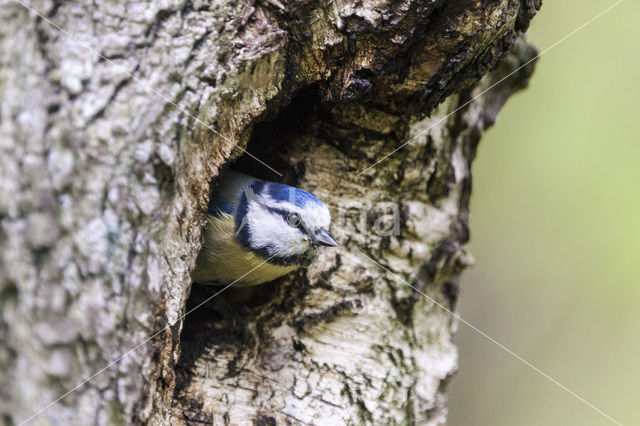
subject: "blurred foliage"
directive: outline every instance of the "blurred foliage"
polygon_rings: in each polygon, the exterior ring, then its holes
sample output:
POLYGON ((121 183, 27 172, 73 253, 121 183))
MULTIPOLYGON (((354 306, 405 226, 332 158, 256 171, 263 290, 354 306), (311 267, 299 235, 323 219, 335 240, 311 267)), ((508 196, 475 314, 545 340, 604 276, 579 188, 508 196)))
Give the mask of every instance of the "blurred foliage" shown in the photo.
MULTIPOLYGON (((529 88, 511 99, 498 117, 498 121, 481 142, 474 168, 474 192, 471 207, 472 251, 478 265, 464 275, 459 310, 461 316, 623 424, 640 424, 640 288, 637 268, 640 252, 640 148, 638 106, 640 91, 639 1, 627 0, 540 58, 529 88)), ((450 385, 449 425, 606 425, 612 422, 461 323, 456 339, 460 353, 460 371, 450 385)), ((612 4, 616 0, 545 0, 529 31, 529 41, 544 50, 612 4)))

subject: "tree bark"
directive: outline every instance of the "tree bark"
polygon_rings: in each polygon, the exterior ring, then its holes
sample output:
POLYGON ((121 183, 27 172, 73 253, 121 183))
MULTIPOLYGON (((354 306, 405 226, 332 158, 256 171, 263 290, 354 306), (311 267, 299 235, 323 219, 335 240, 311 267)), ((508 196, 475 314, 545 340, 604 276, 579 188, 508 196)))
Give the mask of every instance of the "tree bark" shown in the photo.
POLYGON ((0 423, 79 424, 389 424, 440 424, 446 420, 446 384, 456 368, 455 320, 445 308, 455 310, 460 271, 471 262, 463 247, 468 239, 468 211, 471 186, 470 166, 480 137, 510 95, 527 84, 536 51, 521 39, 541 0, 385 0, 377 2, 263 0, 211 2, 192 0, 153 2, 32 1, 27 4, 46 19, 13 0, 3 0, 0 59, 0 423), (191 285, 190 275, 198 250, 211 181, 228 166, 268 179, 283 181, 309 190, 331 206, 339 249, 326 249, 311 267, 241 296, 232 289, 183 316, 217 290, 191 285), (367 168, 417 134, 413 141, 371 169, 367 168), (48 404, 96 373, 100 373, 53 405, 48 404), (481 96, 477 96, 525 63, 522 69, 481 96), (245 150, 283 175, 277 174, 247 154, 245 150), (228 312, 220 316, 219 301, 223 300, 228 312), (383 225, 397 217, 396 229, 383 225))

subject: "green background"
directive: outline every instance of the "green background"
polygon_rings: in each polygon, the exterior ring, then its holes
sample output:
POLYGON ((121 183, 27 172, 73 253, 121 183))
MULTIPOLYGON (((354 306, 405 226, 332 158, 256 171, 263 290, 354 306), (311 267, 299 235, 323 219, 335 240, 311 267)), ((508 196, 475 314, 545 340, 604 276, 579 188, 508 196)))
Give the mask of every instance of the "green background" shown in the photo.
MULTIPOLYGON (((472 241, 469 247, 477 265, 463 276, 459 313, 465 319, 624 425, 640 425, 640 289, 638 271, 640 248, 640 63, 640 1, 627 0, 541 57, 528 89, 510 98, 492 129, 482 139, 473 169, 473 196, 471 206, 472 241)), ((460 322, 455 342, 459 345, 460 369, 449 387, 449 425, 606 425, 612 422, 460 322)), ((529 31, 528 38, 541 52, 616 2, 612 0, 545 0, 529 31)))

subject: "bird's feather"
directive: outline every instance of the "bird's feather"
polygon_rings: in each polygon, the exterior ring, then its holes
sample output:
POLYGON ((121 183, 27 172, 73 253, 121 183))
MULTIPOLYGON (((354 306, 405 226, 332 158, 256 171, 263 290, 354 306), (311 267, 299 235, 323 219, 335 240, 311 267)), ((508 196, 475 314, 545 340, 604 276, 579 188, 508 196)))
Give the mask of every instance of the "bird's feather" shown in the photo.
POLYGON ((208 209, 210 214, 220 217, 221 213, 233 215, 238 203, 243 190, 247 185, 259 180, 241 173, 232 171, 227 171, 220 179, 217 187, 213 192, 210 200, 208 209))
POLYGON ((201 254, 198 258, 193 280, 200 283, 227 284, 236 281, 235 286, 244 286, 255 285, 271 281, 296 269, 297 265, 286 266, 274 265, 257 256, 243 247, 234 240, 235 226, 233 217, 225 212, 217 216, 207 216, 207 221, 201 254))

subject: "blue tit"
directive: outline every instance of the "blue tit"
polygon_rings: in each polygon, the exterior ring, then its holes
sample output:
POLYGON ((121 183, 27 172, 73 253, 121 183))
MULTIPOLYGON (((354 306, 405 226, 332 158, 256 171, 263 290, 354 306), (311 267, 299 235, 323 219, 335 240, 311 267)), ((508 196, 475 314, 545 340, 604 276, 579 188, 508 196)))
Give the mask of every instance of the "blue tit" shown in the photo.
POLYGON ((233 285, 248 286, 269 282, 311 262, 316 256, 319 246, 337 246, 336 242, 329 232, 331 217, 327 206, 313 195, 300 189, 283 184, 264 181, 238 172, 228 171, 219 177, 218 184, 211 197, 204 232, 202 249, 196 261, 196 267, 192 277, 194 282, 205 284, 226 285, 238 281, 233 285))

